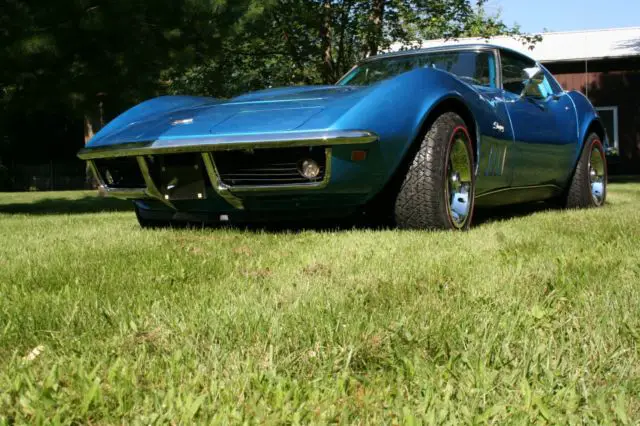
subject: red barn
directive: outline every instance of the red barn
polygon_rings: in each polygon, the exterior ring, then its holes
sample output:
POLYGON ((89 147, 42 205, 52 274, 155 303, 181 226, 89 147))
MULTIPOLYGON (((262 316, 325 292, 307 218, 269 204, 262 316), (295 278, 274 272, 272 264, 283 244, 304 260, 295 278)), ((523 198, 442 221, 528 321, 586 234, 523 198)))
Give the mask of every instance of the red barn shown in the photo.
POLYGON ((577 90, 584 93, 598 110, 607 130, 611 145, 617 149, 618 155, 610 156, 609 161, 611 173, 640 173, 640 28, 630 28, 572 32, 543 33, 543 41, 532 50, 531 54, 545 65, 555 76, 561 85, 567 90, 577 90))

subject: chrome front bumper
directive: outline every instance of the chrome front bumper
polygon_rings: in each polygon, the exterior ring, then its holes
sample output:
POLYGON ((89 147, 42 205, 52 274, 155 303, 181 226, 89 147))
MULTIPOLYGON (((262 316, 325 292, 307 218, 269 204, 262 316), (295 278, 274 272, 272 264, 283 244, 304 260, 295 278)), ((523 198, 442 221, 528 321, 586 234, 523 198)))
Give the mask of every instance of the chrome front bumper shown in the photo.
POLYGON ((378 135, 367 131, 335 131, 333 132, 306 132, 279 134, 232 136, 205 138, 160 140, 150 142, 138 142, 83 149, 77 154, 80 159, 86 160, 99 185, 100 191, 109 196, 128 199, 139 199, 150 198, 159 200, 168 206, 174 208, 172 201, 162 194, 151 175, 146 156, 185 153, 200 153, 206 169, 206 175, 216 193, 236 209, 243 209, 244 205, 240 196, 246 193, 291 190, 308 190, 321 189, 327 186, 331 178, 332 145, 368 144, 378 140, 378 135), (326 146, 325 151, 326 161, 324 178, 320 182, 251 186, 230 186, 221 181, 212 152, 219 151, 298 147, 320 146, 326 146), (147 188, 110 188, 105 182, 93 160, 119 157, 135 157, 147 188))

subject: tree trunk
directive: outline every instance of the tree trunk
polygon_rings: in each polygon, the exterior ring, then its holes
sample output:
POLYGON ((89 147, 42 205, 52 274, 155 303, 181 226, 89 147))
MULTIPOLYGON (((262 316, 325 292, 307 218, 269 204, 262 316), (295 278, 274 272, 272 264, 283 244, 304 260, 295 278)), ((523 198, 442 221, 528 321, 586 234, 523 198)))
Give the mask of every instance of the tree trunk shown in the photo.
MULTIPOLYGON (((285 43, 290 56, 296 67, 298 72, 304 69, 304 67, 299 54, 295 45, 292 41, 290 37, 288 28, 285 23, 285 22, 281 20, 277 12, 274 16, 274 20, 278 26, 282 27, 282 32, 285 43)), ((307 83, 308 79, 305 75, 303 78, 304 82, 307 83)))
POLYGON ((367 36, 367 56, 373 56, 378 54, 379 46, 382 40, 383 30, 383 24, 385 5, 385 0, 371 0, 371 9, 369 17, 369 30, 367 36))
POLYGON ((344 74, 346 70, 344 69, 345 65, 344 63, 345 53, 344 51, 345 47, 345 35, 346 29, 349 24, 349 16, 351 12, 352 3, 351 0, 345 0, 342 6, 339 41, 338 52, 338 56, 337 60, 336 67, 338 78, 344 74))
POLYGON ((85 110, 84 119, 84 140, 85 146, 89 141, 95 134, 98 131, 104 126, 104 117, 103 104, 102 100, 99 100, 96 105, 89 108, 85 110))
MULTIPOLYGON (((98 100, 97 104, 93 105, 85 110, 84 119, 84 144, 86 145, 89 141, 104 125, 104 112, 102 100, 98 100)), ((85 182, 88 187, 95 189, 97 186, 93 174, 87 165, 85 171, 85 182)))
POLYGON ((332 17, 331 0, 323 0, 322 9, 323 7, 323 19, 320 31, 322 53, 323 57, 323 79, 325 84, 331 84, 335 82, 334 65, 332 55, 332 17))

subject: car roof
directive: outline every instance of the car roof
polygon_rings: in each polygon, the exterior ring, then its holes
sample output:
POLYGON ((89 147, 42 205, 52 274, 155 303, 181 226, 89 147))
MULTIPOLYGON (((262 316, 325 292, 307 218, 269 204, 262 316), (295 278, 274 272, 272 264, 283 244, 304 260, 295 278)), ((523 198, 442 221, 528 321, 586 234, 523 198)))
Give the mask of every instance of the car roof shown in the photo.
POLYGON ((426 48, 421 48, 397 51, 369 57, 361 61, 361 63, 388 58, 403 56, 417 55, 435 52, 464 51, 473 50, 495 50, 493 49, 508 51, 515 54, 523 56, 538 64, 538 61, 519 51, 502 46, 488 43, 472 43, 470 44, 444 44, 437 46, 426 48))

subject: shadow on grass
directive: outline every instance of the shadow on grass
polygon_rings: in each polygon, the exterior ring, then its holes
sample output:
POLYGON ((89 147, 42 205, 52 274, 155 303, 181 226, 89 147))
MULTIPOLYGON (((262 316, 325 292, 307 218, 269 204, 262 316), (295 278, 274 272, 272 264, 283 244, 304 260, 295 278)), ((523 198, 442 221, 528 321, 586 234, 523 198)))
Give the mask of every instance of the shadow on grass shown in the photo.
MULTIPOLYGON (((344 231, 354 229, 384 230, 394 228, 389 222, 373 221, 358 217, 352 217, 341 219, 306 219, 298 221, 275 221, 252 223, 208 223, 204 225, 200 223, 171 223, 171 227, 196 229, 201 228, 225 228, 261 232, 271 232, 276 233, 310 231, 344 231)), ((0 214, 54 215, 61 214, 78 214, 108 212, 122 212, 129 211, 133 213, 133 205, 132 201, 109 198, 88 196, 76 199, 62 198, 49 198, 29 203, 16 203, 0 205, 0 214)), ((558 209, 547 203, 540 202, 502 207, 477 209, 473 219, 473 228, 494 222, 514 219, 545 211, 552 211, 558 209)))
MULTIPOLYGON (((210 222, 205 223, 195 222, 173 222, 168 226, 178 229, 190 229, 196 231, 200 229, 228 229, 252 232, 281 233, 295 233, 307 231, 324 232, 341 232, 353 230, 366 230, 379 231, 395 229, 390 220, 384 221, 372 221, 362 217, 351 217, 340 219, 308 219, 293 221, 278 221, 230 223, 210 222)), ((524 217, 541 212, 549 212, 559 210, 559 208, 545 202, 539 202, 502 207, 477 209, 474 215, 472 229, 476 227, 481 226, 495 222, 511 220, 524 217)))
POLYGON ((475 210, 472 227, 474 227, 495 222, 515 219, 529 216, 536 213, 543 212, 548 212, 562 210, 562 208, 545 202, 536 202, 532 203, 518 204, 492 208, 479 208, 475 210))
POLYGON ((64 198, 49 198, 36 201, 29 203, 12 203, 0 205, 0 214, 52 215, 61 214, 77 214, 107 212, 124 211, 133 211, 133 203, 130 201, 111 198, 106 198, 87 196, 86 197, 74 199, 64 198))

